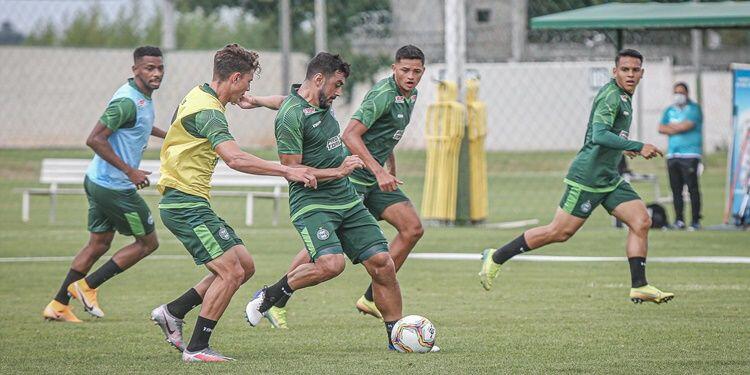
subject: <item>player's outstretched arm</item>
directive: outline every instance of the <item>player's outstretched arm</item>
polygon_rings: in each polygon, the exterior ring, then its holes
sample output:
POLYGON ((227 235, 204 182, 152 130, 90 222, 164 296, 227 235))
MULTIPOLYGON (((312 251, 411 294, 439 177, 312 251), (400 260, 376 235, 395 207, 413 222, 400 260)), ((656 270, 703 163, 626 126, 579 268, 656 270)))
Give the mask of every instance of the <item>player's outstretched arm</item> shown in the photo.
POLYGON ((151 135, 158 138, 165 139, 166 135, 166 131, 156 127, 152 127, 151 135))
POLYGON ((149 186, 150 182, 147 176, 150 172, 137 169, 131 167, 120 158, 115 152, 108 140, 113 131, 107 127, 99 120, 89 135, 86 141, 86 145, 90 148, 103 159, 127 175, 131 182, 139 189, 149 186))
POLYGON ((218 144, 215 148, 216 152, 229 167, 241 172, 251 174, 281 176, 291 181, 302 182, 308 187, 317 188, 317 181, 315 176, 310 172, 310 168, 302 166, 291 166, 283 165, 265 160, 241 150, 235 141, 231 140, 227 140, 218 144))
POLYGON ((274 110, 278 110, 285 99, 287 97, 283 95, 261 96, 255 96, 243 95, 238 102, 237 105, 244 109, 251 109, 256 108, 263 107, 274 110))
POLYGON ((372 155, 367 148, 362 137, 369 130, 363 123, 356 119, 352 119, 342 135, 342 139, 347 148, 355 155, 359 156, 366 168, 370 170, 376 178, 380 189, 383 191, 393 191, 397 189, 398 185, 403 183, 395 177, 395 175, 390 173, 383 168, 372 155))
POLYGON ((336 168, 319 169, 305 166, 302 163, 302 154, 279 154, 280 160, 283 165, 291 167, 304 167, 321 182, 324 181, 343 178, 349 175, 355 169, 364 167, 364 164, 358 156, 354 155, 346 157, 340 166, 336 168))

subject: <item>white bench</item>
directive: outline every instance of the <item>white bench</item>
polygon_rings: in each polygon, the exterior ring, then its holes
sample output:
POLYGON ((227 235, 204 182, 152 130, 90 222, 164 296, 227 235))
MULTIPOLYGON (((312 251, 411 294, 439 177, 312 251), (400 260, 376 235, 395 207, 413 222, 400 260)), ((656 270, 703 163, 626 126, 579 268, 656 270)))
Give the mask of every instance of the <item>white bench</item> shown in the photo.
MULTIPOLYGON (((288 198, 288 193, 283 190, 289 186, 285 178, 273 176, 250 175, 233 170, 220 160, 216 166, 211 183, 212 187, 269 188, 273 191, 221 190, 212 190, 211 196, 237 196, 246 198, 245 225, 249 226, 253 224, 254 198, 260 198, 273 199, 274 214, 272 220, 274 226, 278 225, 280 210, 281 198, 288 198)), ((82 187, 68 188, 61 188, 60 185, 82 185, 90 159, 43 159, 40 177, 40 183, 49 184, 49 188, 29 188, 21 189, 22 197, 22 221, 27 223, 30 219, 30 197, 33 195, 50 196, 50 208, 49 217, 52 223, 56 219, 57 195, 81 195, 86 193, 82 187)), ((149 176, 152 186, 139 191, 141 195, 160 195, 154 188, 159 178, 159 160, 141 160, 140 169, 152 172, 149 176)))

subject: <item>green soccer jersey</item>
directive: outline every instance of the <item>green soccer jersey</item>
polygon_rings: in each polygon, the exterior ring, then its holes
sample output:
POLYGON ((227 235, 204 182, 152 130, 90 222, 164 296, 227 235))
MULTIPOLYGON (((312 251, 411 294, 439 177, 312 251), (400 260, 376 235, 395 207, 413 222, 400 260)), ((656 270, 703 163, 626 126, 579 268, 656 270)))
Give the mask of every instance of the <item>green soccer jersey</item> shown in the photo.
POLYGON ((642 142, 629 141, 628 136, 632 118, 632 95, 620 88, 614 79, 601 88, 595 98, 590 115, 583 146, 574 159, 565 180, 567 184, 580 187, 582 190, 594 192, 605 192, 614 190, 622 181, 617 168, 625 150, 632 151, 639 151, 643 146, 642 142))
MULTIPOLYGON (((413 89, 408 95, 404 95, 400 92, 393 76, 381 80, 368 92, 359 108, 352 117, 360 122, 368 128, 362 137, 365 145, 373 157, 380 165, 384 165, 386 161, 403 135, 408 124, 417 98, 417 90, 413 89)), ((368 185, 376 183, 376 179, 372 172, 366 169, 357 169, 350 176, 353 181, 368 185)), ((345 150, 347 156, 351 154, 349 150, 345 150)))
MULTIPOLYGON (((323 109, 311 105, 296 92, 301 85, 293 85, 291 93, 283 102, 277 114, 275 121, 275 134, 279 154, 302 155, 302 164, 317 169, 335 168, 340 166, 346 156, 342 146, 339 123, 333 115, 331 109, 323 109)), ((290 182, 290 213, 293 220, 310 211, 321 209, 349 209, 358 203, 359 199, 353 186, 347 178, 339 178, 318 183, 317 189, 304 188, 304 184, 297 182, 290 182)))

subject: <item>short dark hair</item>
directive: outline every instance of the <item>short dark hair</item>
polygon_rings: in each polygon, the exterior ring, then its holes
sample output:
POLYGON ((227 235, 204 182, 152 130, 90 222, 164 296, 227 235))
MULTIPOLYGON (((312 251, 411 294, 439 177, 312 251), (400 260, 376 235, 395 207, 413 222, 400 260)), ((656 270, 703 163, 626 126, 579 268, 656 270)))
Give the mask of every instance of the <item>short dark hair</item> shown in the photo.
POLYGON ((616 56, 615 61, 616 65, 619 64, 619 61, 621 57, 631 57, 639 59, 642 63, 644 59, 642 54, 638 51, 633 49, 623 49, 618 52, 616 56))
POLYGON ((423 52, 417 47, 413 45, 405 45, 397 50, 395 57, 395 62, 398 62, 403 59, 417 59, 421 61, 424 66, 425 61, 425 57, 423 52))
POLYGON ((681 86, 682 87, 684 88, 686 92, 689 92, 689 89, 687 83, 683 82, 678 82, 674 84, 673 89, 681 86))
POLYGON ((257 52, 248 50, 235 43, 227 45, 222 49, 216 52, 214 59, 213 73, 214 79, 218 78, 219 81, 226 80, 232 73, 239 72, 243 74, 254 72, 259 74, 260 70, 259 56, 257 52))
POLYGON ((145 46, 141 46, 136 48, 133 53, 134 62, 135 62, 142 57, 147 56, 163 57, 162 51, 158 47, 154 46, 147 45, 145 46))
POLYGON ((334 55, 326 52, 321 52, 312 58, 308 64, 306 74, 306 79, 311 79, 316 74, 320 73, 325 76, 329 76, 333 74, 337 71, 341 72, 346 77, 348 77, 350 73, 350 64, 344 61, 339 54, 334 55))

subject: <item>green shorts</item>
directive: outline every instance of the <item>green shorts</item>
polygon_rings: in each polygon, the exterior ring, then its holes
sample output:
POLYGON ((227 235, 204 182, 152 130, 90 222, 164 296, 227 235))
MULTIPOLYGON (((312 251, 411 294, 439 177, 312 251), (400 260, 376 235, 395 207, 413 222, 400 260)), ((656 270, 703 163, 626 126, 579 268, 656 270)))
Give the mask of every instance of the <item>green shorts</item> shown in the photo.
POLYGON ((381 252, 388 252, 388 245, 382 231, 374 218, 368 211, 361 202, 357 202, 352 208, 340 210, 318 210, 310 212, 294 220, 293 224, 300 234, 310 257, 314 261, 320 256, 328 254, 339 254, 343 253, 355 264, 362 262, 381 252))
POLYGON ((219 257, 234 246, 243 244, 242 240, 237 236, 233 229, 222 219, 215 214, 207 199, 187 194, 177 190, 168 188, 159 204, 161 218, 165 226, 178 238, 193 257, 196 264, 200 265, 211 261, 219 257))
POLYGON ((369 185, 350 179, 357 192, 365 206, 376 220, 382 220, 382 214, 386 208, 394 204, 410 200, 400 189, 390 192, 385 192, 380 189, 377 183, 369 185))
POLYGON ((595 208, 600 204, 611 214, 614 209, 622 203, 634 200, 641 200, 640 196, 633 190, 629 183, 622 181, 614 190, 607 192, 593 192, 585 190, 585 188, 578 186, 568 185, 564 194, 560 202, 560 207, 566 212, 574 216, 585 219, 589 217, 595 208))
POLYGON ((155 230, 153 217, 146 203, 135 189, 119 190, 109 189, 96 184, 86 177, 84 181, 84 187, 89 205, 88 216, 88 231, 94 233, 114 232, 115 230, 124 235, 140 237, 147 235, 155 230))

